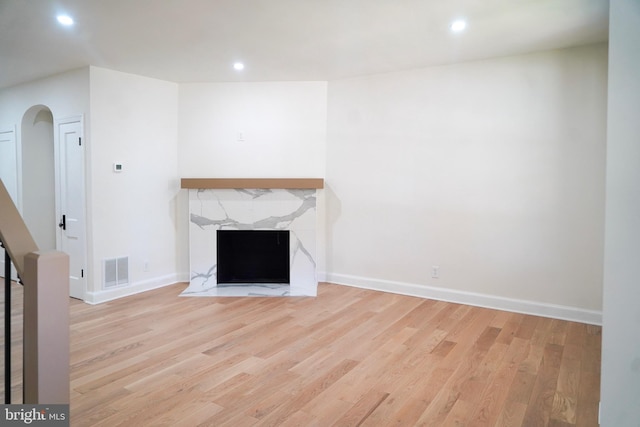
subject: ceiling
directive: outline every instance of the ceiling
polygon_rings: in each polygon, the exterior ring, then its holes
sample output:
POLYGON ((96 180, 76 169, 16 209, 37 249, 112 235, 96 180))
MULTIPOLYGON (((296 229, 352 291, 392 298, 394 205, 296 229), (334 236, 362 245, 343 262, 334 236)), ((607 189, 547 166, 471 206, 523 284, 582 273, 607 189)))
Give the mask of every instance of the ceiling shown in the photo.
POLYGON ((0 0, 0 89, 60 72, 91 65, 177 82, 328 80, 593 43, 608 40, 608 0, 0 0), (464 17, 469 22, 465 32, 454 34, 449 29, 451 20, 464 17), (66 12, 74 18, 76 24, 67 28, 58 25, 56 14, 66 12), (243 61, 247 67, 239 73, 231 67, 235 61, 243 61))

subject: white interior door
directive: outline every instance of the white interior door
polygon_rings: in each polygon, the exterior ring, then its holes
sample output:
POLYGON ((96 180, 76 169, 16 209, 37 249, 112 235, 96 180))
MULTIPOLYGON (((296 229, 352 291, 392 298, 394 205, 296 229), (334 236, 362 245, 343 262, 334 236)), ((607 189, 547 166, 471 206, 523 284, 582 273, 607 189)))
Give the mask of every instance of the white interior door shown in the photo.
POLYGON ((70 259, 70 296, 75 298, 84 299, 86 287, 86 236, 84 184, 84 148, 81 117, 58 122, 57 130, 58 142, 58 204, 59 232, 58 249, 68 254, 70 259))

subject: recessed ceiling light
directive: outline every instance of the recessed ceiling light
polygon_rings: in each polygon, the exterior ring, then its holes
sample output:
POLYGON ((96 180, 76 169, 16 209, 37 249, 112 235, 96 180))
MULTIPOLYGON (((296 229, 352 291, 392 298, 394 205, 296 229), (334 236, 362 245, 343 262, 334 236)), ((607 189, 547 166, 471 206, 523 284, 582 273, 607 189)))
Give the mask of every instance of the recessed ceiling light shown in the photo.
POLYGON ((66 26, 71 26, 74 24, 74 20, 70 16, 65 14, 62 14, 57 16, 57 20, 61 25, 66 26))
POLYGON ((466 27, 467 24, 465 20, 459 19, 454 21, 453 21, 450 26, 451 31, 455 32, 459 32, 463 31, 466 27))
POLYGON ((245 68, 244 64, 240 62, 237 62, 233 64, 233 68, 238 71, 240 71, 244 69, 245 68))

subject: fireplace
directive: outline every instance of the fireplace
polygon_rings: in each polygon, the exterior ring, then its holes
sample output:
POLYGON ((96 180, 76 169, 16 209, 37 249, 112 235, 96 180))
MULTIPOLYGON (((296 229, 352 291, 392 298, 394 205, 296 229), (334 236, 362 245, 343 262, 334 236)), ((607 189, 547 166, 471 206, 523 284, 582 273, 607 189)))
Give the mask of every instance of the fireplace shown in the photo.
POLYGON ((323 187, 323 179, 236 179, 194 178, 182 180, 182 186, 189 189, 189 240, 190 278, 189 285, 181 295, 186 296, 317 296, 316 261, 316 192, 323 187), (266 242, 242 242, 244 238, 271 240, 266 242), (228 237, 241 240, 230 245, 224 241, 228 237), (276 246, 255 252, 264 243, 276 246), (281 252, 277 259, 266 258, 277 252, 281 252), (258 271, 267 267, 276 271, 258 271))
POLYGON ((217 230, 217 285, 234 284, 269 283, 290 284, 290 268, 289 257, 290 239, 288 230, 217 230))

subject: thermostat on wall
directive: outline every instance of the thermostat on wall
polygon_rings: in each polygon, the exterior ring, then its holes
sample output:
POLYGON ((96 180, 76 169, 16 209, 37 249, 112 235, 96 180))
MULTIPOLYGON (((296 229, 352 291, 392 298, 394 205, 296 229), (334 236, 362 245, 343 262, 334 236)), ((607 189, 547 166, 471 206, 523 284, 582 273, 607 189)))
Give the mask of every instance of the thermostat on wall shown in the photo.
POLYGON ((122 163, 115 163, 114 162, 113 167, 114 172, 121 172, 123 170, 123 166, 122 163))

